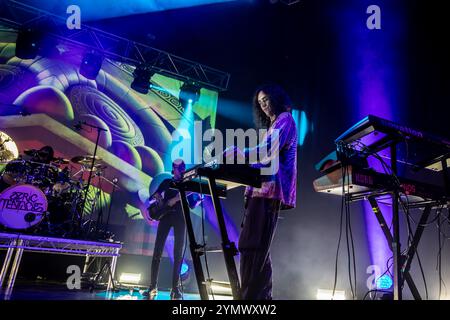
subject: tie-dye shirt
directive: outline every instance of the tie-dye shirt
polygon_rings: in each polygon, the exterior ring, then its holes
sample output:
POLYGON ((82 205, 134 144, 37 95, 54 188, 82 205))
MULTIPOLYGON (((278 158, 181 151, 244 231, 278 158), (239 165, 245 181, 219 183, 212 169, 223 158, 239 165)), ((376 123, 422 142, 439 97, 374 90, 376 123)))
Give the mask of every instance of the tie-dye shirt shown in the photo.
POLYGON ((263 180, 261 188, 246 187, 245 194, 246 197, 260 197, 280 200, 282 205, 281 209, 286 209, 295 208, 296 204, 297 159, 297 131, 295 122, 292 116, 289 112, 282 112, 272 124, 257 147, 245 149, 244 154, 248 157, 258 155, 258 162, 250 163, 254 166, 270 172, 270 174, 262 175, 263 180), (278 156, 278 169, 276 166, 269 170, 270 164, 275 162, 278 156))

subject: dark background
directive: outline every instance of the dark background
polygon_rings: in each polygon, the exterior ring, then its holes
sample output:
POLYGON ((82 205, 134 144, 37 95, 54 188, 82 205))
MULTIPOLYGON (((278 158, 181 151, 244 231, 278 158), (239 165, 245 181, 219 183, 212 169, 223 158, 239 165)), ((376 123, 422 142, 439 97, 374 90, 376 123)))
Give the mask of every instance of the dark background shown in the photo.
MULTIPOLYGON (((446 44, 449 34, 445 13, 439 1, 353 1, 313 0, 290 6, 262 1, 230 3, 106 20, 96 23, 101 27, 184 57, 231 73, 229 89, 219 95, 217 127, 221 129, 244 127, 251 127, 251 98, 256 86, 269 81, 279 83, 288 91, 296 107, 306 112, 314 127, 298 152, 298 207, 282 215, 272 249, 272 258, 274 266, 274 297, 281 299, 314 299, 318 288, 330 289, 333 285, 335 256, 339 231, 340 198, 314 193, 311 182, 320 175, 312 166, 333 149, 333 140, 358 120, 357 104, 353 100, 357 92, 352 92, 352 57, 360 44, 349 28, 360 23, 364 29, 367 16, 366 9, 369 4, 378 4, 382 11, 382 30, 364 32, 368 43, 384 43, 384 39, 395 38, 394 45, 375 48, 381 65, 385 61, 396 70, 395 77, 388 83, 396 86, 387 89, 397 94, 390 108, 395 121, 410 127, 449 137, 449 48, 446 44), (239 105, 239 111, 231 118, 227 108, 239 105), (358 13, 350 25, 348 12, 358 13)), ((356 248, 358 295, 361 299, 366 291, 366 267, 370 265, 362 206, 356 203, 352 208, 352 223, 356 248)), ((419 250, 425 273, 430 298, 437 298, 439 281, 436 270, 437 244, 437 231, 434 224, 427 228, 419 250)), ((242 213, 242 190, 234 190, 225 204, 239 226, 242 213)), ((349 293, 345 241, 340 254, 338 289, 345 289, 349 293)), ((224 278, 223 262, 218 258, 209 257, 211 267, 217 279, 224 278)), ((423 282, 415 260, 412 274, 420 291, 424 294, 423 282)), ((448 250, 443 246, 443 280, 447 280, 448 264, 448 250)), ((402 222, 402 233, 406 229, 402 222)))
MULTIPOLYGON (((298 175, 297 208, 282 214, 272 249, 272 259, 274 267, 274 299, 314 299, 318 288, 332 289, 334 277, 334 265, 339 229, 340 198, 315 193, 312 187, 313 180, 321 175, 314 168, 314 164, 333 150, 335 138, 360 119, 354 91, 352 57, 357 57, 357 47, 362 44, 351 31, 352 26, 360 24, 363 29, 368 16, 365 11, 369 4, 378 4, 382 11, 382 30, 372 31, 366 30, 365 39, 370 43, 378 44, 394 36, 395 44, 376 48, 379 60, 396 69, 395 78, 389 80, 389 90, 397 95, 390 107, 395 121, 413 128, 449 137, 450 56, 448 19, 440 1, 397 0, 371 1, 304 0, 295 5, 272 4, 268 1, 242 1, 110 19, 89 23, 102 29, 149 45, 230 73, 231 79, 228 90, 219 94, 217 128, 251 128, 251 97, 256 86, 269 81, 279 83, 287 90, 297 108, 305 111, 314 128, 298 151, 298 175), (356 20, 349 21, 348 12, 356 13, 356 20), (231 117, 228 108, 237 107, 238 111, 231 117)), ((356 203, 352 208, 352 224, 356 249, 357 265, 358 297, 362 298, 366 292, 367 268, 370 264, 362 206, 356 203)), ((430 298, 437 299, 439 282, 436 270, 437 250, 437 228, 432 224, 427 228, 419 250, 425 273, 430 298)), ((238 226, 242 212, 242 189, 232 191, 225 205, 238 226)), ((339 262, 337 288, 349 293, 347 260, 344 241, 339 262)), ((225 280, 223 258, 208 256, 213 279, 225 280)), ((412 275, 420 291, 424 294, 424 286, 416 260, 413 265, 412 275)), ((443 247, 443 281, 448 284, 448 249, 443 247)), ((212 242, 219 239, 208 229, 208 239, 212 242)), ((407 288, 405 297, 411 297, 407 288)), ((402 222, 402 233, 406 228, 402 222)))

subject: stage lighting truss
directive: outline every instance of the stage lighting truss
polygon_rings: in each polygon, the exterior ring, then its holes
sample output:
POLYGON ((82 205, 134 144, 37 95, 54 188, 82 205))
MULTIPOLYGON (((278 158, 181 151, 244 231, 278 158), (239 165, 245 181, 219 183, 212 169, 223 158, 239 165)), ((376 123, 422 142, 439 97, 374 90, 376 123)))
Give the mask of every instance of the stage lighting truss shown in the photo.
POLYGON ((82 24, 80 29, 69 30, 66 25, 66 17, 61 17, 40 9, 22 3, 14 0, 2 0, 0 4, 0 25, 17 30, 28 28, 35 28, 44 32, 45 36, 56 38, 61 43, 83 48, 87 51, 94 51, 106 58, 137 66, 144 65, 160 74, 186 82, 194 82, 205 88, 220 91, 227 90, 230 77, 228 73, 201 64, 125 38, 82 24))

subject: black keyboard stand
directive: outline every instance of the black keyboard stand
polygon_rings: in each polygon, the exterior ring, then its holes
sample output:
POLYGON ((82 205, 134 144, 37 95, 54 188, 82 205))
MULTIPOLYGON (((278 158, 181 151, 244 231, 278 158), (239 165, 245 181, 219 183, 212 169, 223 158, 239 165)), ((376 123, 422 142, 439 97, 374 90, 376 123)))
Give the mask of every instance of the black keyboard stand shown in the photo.
MULTIPOLYGON (((384 234, 388 244, 393 254, 393 296, 394 300, 402 300, 402 291, 405 280, 406 281, 415 300, 422 300, 419 292, 409 272, 413 258, 416 253, 418 245, 423 233, 426 224, 432 208, 442 202, 438 200, 432 201, 419 206, 424 208, 419 223, 413 236, 412 242, 406 254, 402 256, 401 251, 399 224, 399 206, 400 204, 399 185, 388 191, 374 192, 367 198, 384 234), (388 222, 386 222, 377 202, 377 197, 388 194, 392 195, 392 234, 388 222)), ((393 142, 390 146, 391 169, 393 174, 397 175, 397 143, 393 142)), ((346 194, 347 200, 351 202, 364 199, 358 195, 346 194)))
MULTIPOLYGON (((236 301, 241 299, 240 290, 240 285, 234 257, 238 254, 235 244, 229 240, 222 209, 216 182, 214 177, 208 177, 209 193, 212 199, 217 218, 222 242, 222 248, 225 259, 226 268, 230 282, 233 297, 236 301)), ((190 210, 186 195, 186 190, 185 185, 182 181, 178 183, 174 183, 173 187, 179 190, 183 212, 186 223, 191 254, 197 282, 201 299, 204 300, 209 300, 208 292, 202 265, 200 258, 205 252, 205 248, 197 243, 194 232, 190 215, 190 210)))
POLYGON ((206 283, 200 258, 202 254, 200 250, 201 246, 197 244, 194 232, 191 218, 190 213, 190 209, 187 198, 185 189, 182 183, 175 183, 173 187, 179 190, 180 197, 181 201, 183 214, 185 219, 188 236, 193 264, 195 274, 200 296, 202 300, 209 300, 208 292, 206 283))
MULTIPOLYGON (((432 208, 432 204, 427 204, 421 216, 420 220, 413 237, 411 245, 406 255, 398 254, 397 265, 394 264, 394 270, 397 274, 397 278, 394 277, 394 299, 398 300, 402 300, 402 290, 404 281, 406 281, 415 300, 422 300, 419 292, 409 272, 413 258, 416 253, 417 248, 432 208), (397 289, 397 295, 395 294, 397 289)), ((373 211, 376 216, 379 223, 384 234, 390 249, 393 251, 395 259, 394 245, 394 238, 384 217, 380 209, 375 196, 370 196, 368 199, 373 211)))
MULTIPOLYGON (((418 151, 414 158, 416 171, 435 164, 439 160, 442 166, 445 194, 442 198, 436 195, 436 198, 432 197, 430 203, 419 206, 424 209, 420 223, 417 228, 411 245, 406 256, 401 255, 399 224, 400 193, 402 188, 398 184, 384 193, 390 194, 392 198, 392 235, 379 209, 376 198, 382 194, 375 192, 368 198, 382 228, 393 254, 393 290, 394 300, 402 300, 402 290, 405 279, 408 284, 416 300, 421 298, 409 274, 410 265, 423 231, 423 225, 426 221, 434 204, 448 203, 450 192, 450 179, 446 159, 449 158, 450 142, 446 139, 404 126, 375 116, 369 115, 349 129, 335 140, 337 147, 346 150, 355 150, 363 148, 367 154, 375 154, 389 147, 390 153, 390 163, 392 174, 397 176, 398 144, 403 141, 408 141, 417 143, 418 151), (427 148, 427 154, 420 151, 425 144, 427 148), (431 159, 423 159, 424 156, 431 159)), ((354 202, 358 199, 351 194, 346 194, 346 200, 354 202)))
POLYGON ((217 216, 222 243, 222 248, 225 260, 226 267, 228 276, 230 282, 232 293, 234 300, 241 300, 240 285, 239 279, 235 262, 234 257, 238 255, 238 251, 234 243, 230 241, 228 235, 222 209, 221 203, 217 192, 217 188, 216 181, 214 177, 208 177, 209 188, 216 215, 217 216))

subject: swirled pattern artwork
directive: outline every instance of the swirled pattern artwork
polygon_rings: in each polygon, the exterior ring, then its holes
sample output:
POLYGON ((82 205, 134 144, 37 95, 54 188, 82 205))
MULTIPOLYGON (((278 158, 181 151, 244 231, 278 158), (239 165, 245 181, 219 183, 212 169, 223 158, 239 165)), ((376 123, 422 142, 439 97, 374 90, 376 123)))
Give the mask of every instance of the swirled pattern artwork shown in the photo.
POLYGON ((72 86, 66 93, 73 106, 75 112, 79 114, 89 114, 94 115, 101 119, 107 124, 113 139, 127 142, 134 146, 143 145, 145 144, 143 136, 140 129, 123 108, 122 108, 111 99, 103 93, 93 88, 82 86, 72 86))
MULTIPOLYGON (((70 159, 77 156, 92 155, 98 139, 97 156, 101 157, 101 162, 92 180, 93 186, 104 193, 94 208, 106 210, 112 200, 110 225, 117 239, 125 242, 125 252, 136 254, 152 254, 148 240, 154 240, 156 225, 148 225, 143 218, 148 200, 148 189, 153 177, 170 170, 172 132, 182 123, 184 110, 177 97, 183 82, 156 74, 151 79, 152 88, 148 94, 144 95, 130 89, 134 67, 120 62, 105 59, 95 81, 86 78, 78 72, 83 52, 78 48, 65 47, 50 54, 33 59, 23 60, 15 56, 15 44, 11 42, 1 43, 2 35, 0 31, 0 128, 16 142, 21 154, 27 149, 36 149, 48 144, 54 148, 55 156, 70 159), (113 188, 112 181, 117 179, 117 188, 113 188)), ((210 125, 214 125, 217 100, 217 92, 201 89, 201 99, 194 109, 195 119, 206 119, 210 125)), ((85 182, 88 175, 78 163, 71 163, 66 166, 73 178, 85 182)), ((95 195, 90 195, 89 201, 95 201, 95 195)), ((97 214, 90 212, 93 217, 97 214)))

